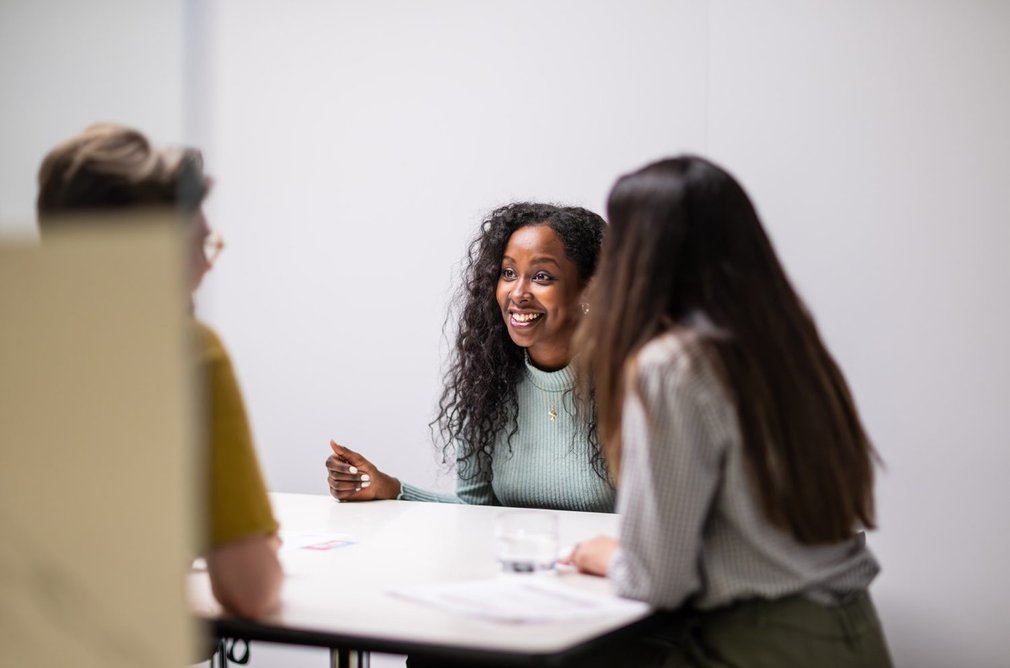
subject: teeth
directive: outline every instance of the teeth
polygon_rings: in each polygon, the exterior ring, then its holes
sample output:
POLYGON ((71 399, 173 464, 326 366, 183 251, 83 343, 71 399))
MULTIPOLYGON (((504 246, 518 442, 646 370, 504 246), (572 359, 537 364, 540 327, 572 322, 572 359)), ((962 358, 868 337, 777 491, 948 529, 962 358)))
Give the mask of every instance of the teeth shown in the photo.
POLYGON ((537 313, 529 313, 527 314, 515 313, 511 315, 513 319, 519 322, 529 322, 541 316, 541 314, 537 313))

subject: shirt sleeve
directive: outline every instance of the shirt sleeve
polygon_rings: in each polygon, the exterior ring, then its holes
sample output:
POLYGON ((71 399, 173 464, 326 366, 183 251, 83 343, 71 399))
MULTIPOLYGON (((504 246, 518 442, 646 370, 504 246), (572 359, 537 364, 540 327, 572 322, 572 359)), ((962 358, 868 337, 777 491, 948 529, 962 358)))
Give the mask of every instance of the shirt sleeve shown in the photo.
POLYGON ((720 479, 721 459, 725 447, 717 417, 712 412, 713 379, 700 373, 701 360, 693 359, 679 349, 660 359, 640 355, 638 370, 626 396, 622 424, 622 453, 618 501, 620 548, 610 560, 608 575, 619 595, 641 600, 661 608, 676 608, 701 587, 700 561, 702 537, 709 509, 720 479))
POLYGON ((465 502, 454 494, 444 493, 440 493, 424 489, 411 484, 401 481, 401 493, 396 497, 398 500, 461 504, 465 502))
POLYGON ((278 525, 273 516, 262 475, 253 445, 251 432, 239 387, 229 358, 218 338, 210 329, 200 324, 199 333, 202 349, 201 368, 205 383, 206 416, 210 455, 209 478, 209 546, 214 547, 242 538, 254 535, 266 535, 277 531, 278 525))
POLYGON ((497 506, 501 505, 494 493, 492 485, 492 471, 479 471, 474 475, 469 475, 472 459, 457 463, 456 494, 445 494, 428 491, 407 483, 401 483, 401 492, 397 499, 403 500, 497 506))
POLYGON ((492 480, 492 474, 489 463, 486 471, 480 470, 474 475, 469 475, 469 470, 473 465, 474 457, 466 462, 458 463, 456 494, 464 503, 475 505, 486 505, 497 506, 501 505, 493 491, 492 480))

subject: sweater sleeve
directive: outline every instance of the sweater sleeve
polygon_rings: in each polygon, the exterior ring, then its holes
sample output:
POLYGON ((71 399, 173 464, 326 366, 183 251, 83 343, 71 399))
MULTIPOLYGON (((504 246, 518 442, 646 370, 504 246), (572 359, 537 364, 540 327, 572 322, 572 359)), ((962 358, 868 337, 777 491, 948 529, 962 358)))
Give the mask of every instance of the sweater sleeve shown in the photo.
POLYGON ((660 608, 676 608, 702 586, 699 564, 704 526, 720 479, 722 439, 709 407, 714 379, 700 372, 701 360, 691 358, 681 350, 664 349, 649 355, 647 346, 639 357, 638 371, 626 395, 622 425, 623 448, 618 495, 618 511, 620 518, 620 547, 609 563, 608 576, 620 595, 645 601, 660 608))
POLYGON ((473 505, 501 505, 494 493, 492 486, 492 473, 488 471, 479 471, 473 476, 467 475, 469 468, 466 461, 457 463, 457 481, 455 494, 447 494, 434 492, 420 488, 409 483, 401 483, 401 492, 396 498, 400 500, 466 504, 473 505))
POLYGON ((464 503, 464 501, 454 494, 442 493, 427 490, 405 482, 401 482, 401 492, 396 498, 400 500, 444 503, 464 503))

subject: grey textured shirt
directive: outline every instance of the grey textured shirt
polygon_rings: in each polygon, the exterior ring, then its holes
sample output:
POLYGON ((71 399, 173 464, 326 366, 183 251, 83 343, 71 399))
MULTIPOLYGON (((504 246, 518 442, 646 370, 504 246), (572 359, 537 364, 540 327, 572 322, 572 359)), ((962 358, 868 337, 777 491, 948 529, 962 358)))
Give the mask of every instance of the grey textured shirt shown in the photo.
POLYGON ((613 488, 596 474, 590 463, 588 445, 583 424, 575 418, 571 409, 574 374, 570 366, 551 373, 538 369, 527 361, 524 375, 517 387, 518 410, 517 421, 518 429, 511 439, 511 449, 506 441, 507 431, 499 436, 493 453, 491 471, 472 477, 463 475, 458 478, 455 495, 434 493, 401 481, 401 493, 398 498, 406 500, 543 508, 584 511, 613 512, 616 494, 613 488))
POLYGON ((620 548, 610 560, 608 575, 619 594, 665 608, 676 608, 687 602, 704 610, 747 598, 776 598, 797 594, 829 604, 867 587, 880 568, 865 546, 863 533, 844 543, 813 546, 801 544, 766 520, 749 478, 734 408, 711 367, 701 357, 688 355, 682 338, 670 332, 649 342, 637 356, 637 374, 625 399, 622 430, 623 448, 617 506, 620 517, 620 548))

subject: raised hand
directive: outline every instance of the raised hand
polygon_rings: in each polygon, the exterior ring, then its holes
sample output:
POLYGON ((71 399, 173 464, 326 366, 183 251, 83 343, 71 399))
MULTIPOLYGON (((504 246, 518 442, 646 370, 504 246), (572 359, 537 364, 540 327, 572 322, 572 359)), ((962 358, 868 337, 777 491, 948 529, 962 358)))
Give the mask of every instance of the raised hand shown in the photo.
POLYGON ((381 472, 368 460, 358 453, 331 440, 330 445, 333 453, 325 462, 328 473, 328 482, 331 495, 341 501, 361 501, 387 499, 393 499, 400 494, 400 484, 398 480, 381 472))

